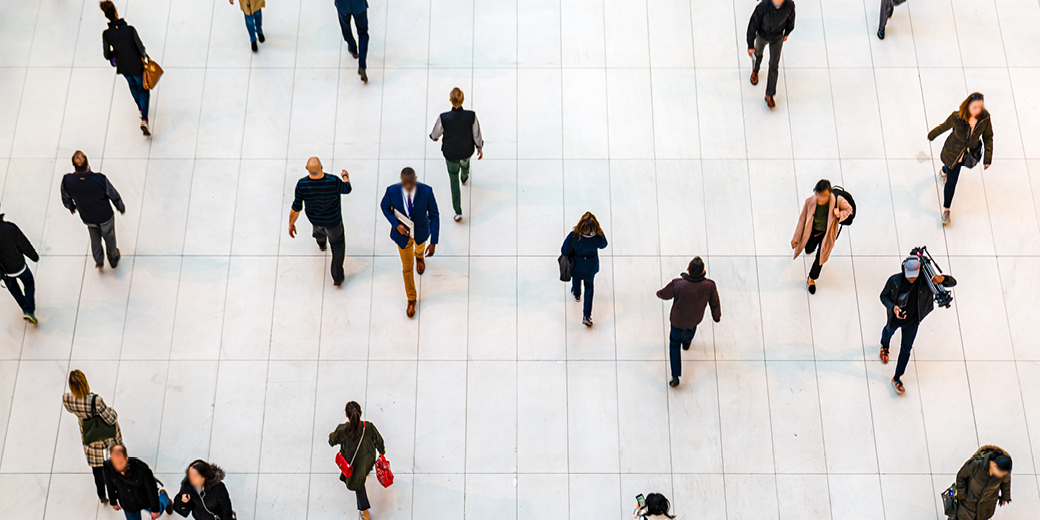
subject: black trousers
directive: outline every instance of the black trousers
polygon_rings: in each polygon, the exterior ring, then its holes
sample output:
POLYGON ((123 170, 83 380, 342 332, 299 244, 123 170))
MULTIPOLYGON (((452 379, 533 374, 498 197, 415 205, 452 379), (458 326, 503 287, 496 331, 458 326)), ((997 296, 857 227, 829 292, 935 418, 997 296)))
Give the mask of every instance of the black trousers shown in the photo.
POLYGON ((365 511, 371 508, 366 489, 363 485, 357 492, 356 490, 357 507, 359 511, 365 511))
POLYGON ((820 254, 822 249, 821 244, 826 235, 826 232, 812 234, 806 244, 804 251, 808 254, 812 254, 815 250, 815 258, 808 277, 816 281, 820 275, 822 267, 820 260, 820 254))
POLYGON ((947 209, 951 207, 952 202, 961 170, 962 163, 957 163, 952 169, 948 168, 944 165, 942 169, 946 174, 946 178, 944 186, 944 198, 943 207, 947 209))
POLYGON ((103 467, 91 467, 97 491, 98 498, 102 501, 106 501, 106 490, 104 476, 103 471, 103 467))
POLYGON ((343 223, 341 221, 336 227, 325 227, 313 226, 313 230, 312 235, 316 240, 319 247, 323 247, 328 243, 331 247, 332 253, 331 274, 335 284, 343 283, 344 277, 345 240, 343 223))

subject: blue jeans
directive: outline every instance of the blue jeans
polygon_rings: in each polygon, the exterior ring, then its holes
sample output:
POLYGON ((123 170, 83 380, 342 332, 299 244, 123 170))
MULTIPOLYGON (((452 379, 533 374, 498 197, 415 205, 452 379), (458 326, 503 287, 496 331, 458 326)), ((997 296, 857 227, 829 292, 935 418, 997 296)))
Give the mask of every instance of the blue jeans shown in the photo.
POLYGON ((9 276, 5 274, 2 278, 4 283, 22 310, 26 314, 33 314, 35 311, 34 286, 34 279, 27 265, 25 269, 21 274, 14 277, 9 276), (17 280, 20 280, 24 289, 20 288, 17 280))
MULTIPOLYGON (((142 520, 142 511, 152 512, 148 509, 144 509, 132 512, 125 509, 122 510, 127 520, 142 520)), ((163 513, 169 504, 169 497, 164 493, 159 493, 160 509, 159 513, 163 513)))
POLYGON ((680 329, 671 325, 670 332, 670 360, 672 377, 681 377, 681 347, 690 345, 696 332, 696 326, 689 329, 680 329))
POLYGON ((883 348, 888 348, 892 337, 897 329, 902 328, 901 345, 894 379, 899 380, 904 373, 909 360, 914 341, 917 334, 920 322, 918 319, 914 321, 905 323, 890 323, 885 326, 882 332, 881 343, 883 348))
POLYGON ((584 282, 584 292, 583 313, 583 317, 587 318, 591 317, 593 297, 594 297, 594 275, 590 275, 586 278, 572 277, 572 287, 571 292, 576 296, 581 295, 581 290, 582 282, 584 282))
POLYGON ((366 61, 369 39, 367 12, 351 14, 340 14, 339 19, 342 35, 348 46, 349 51, 358 54, 359 68, 367 70, 366 61), (358 33, 358 40, 356 42, 351 30, 350 21, 352 16, 358 33))
POLYGON ((147 122, 148 120, 148 112, 150 95, 150 91, 144 88, 142 76, 124 76, 128 82, 131 93, 139 109, 141 120, 147 122))
POLYGON ((263 34, 262 23, 262 9, 259 9, 252 14, 245 14, 244 16, 247 29, 250 37, 250 41, 253 42, 257 41, 257 34, 263 34))

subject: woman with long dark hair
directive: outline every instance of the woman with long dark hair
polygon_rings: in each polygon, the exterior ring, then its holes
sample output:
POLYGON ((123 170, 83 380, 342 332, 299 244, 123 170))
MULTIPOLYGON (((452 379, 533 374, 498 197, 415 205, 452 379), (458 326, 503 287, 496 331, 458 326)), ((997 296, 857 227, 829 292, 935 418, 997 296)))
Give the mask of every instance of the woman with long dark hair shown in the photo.
POLYGON ((103 32, 104 56, 128 82, 130 91, 139 109, 142 133, 146 136, 151 135, 148 126, 148 117, 150 93, 144 86, 143 78, 144 70, 144 64, 143 60, 147 55, 143 44, 135 28, 119 17, 118 13, 114 4, 111 0, 100 1, 100 7, 108 21, 108 28, 103 32))
POLYGON ((992 160, 993 134, 990 115, 984 106, 984 95, 975 91, 961 103, 958 110, 953 112, 944 122, 930 131, 927 138, 931 141, 948 130, 953 130, 945 141, 940 157, 943 164, 940 174, 944 184, 944 199, 941 217, 944 225, 950 224, 950 208, 962 166, 967 165, 970 169, 978 162, 982 162, 985 170, 989 168, 992 160))
POLYGON ((190 514, 196 520, 236 520, 228 490, 223 482, 226 472, 219 466, 199 459, 192 462, 188 467, 177 498, 173 502, 173 509, 182 516, 186 517, 190 514))
POLYGON ((574 263, 571 292, 575 300, 580 302, 582 298, 582 284, 584 288, 583 324, 590 328, 593 324, 591 316, 594 293, 594 278, 599 270, 598 250, 607 247, 608 243, 604 233, 596 217, 590 212, 586 212, 565 239, 561 248, 561 254, 573 258, 574 263))
POLYGON ((374 425, 361 419, 362 411, 360 405, 354 401, 346 403, 345 410, 347 422, 340 424, 329 436, 329 446, 338 446, 343 457, 353 468, 350 478, 340 473, 340 480, 344 482, 348 489, 355 492, 358 510, 363 520, 369 520, 370 505, 365 487, 367 477, 374 467, 378 454, 385 455, 385 448, 383 439, 374 425))
POLYGON ((650 493, 645 498, 645 506, 637 508, 633 515, 632 520, 638 520, 642 519, 651 520, 667 520, 674 519, 675 515, 670 514, 670 503, 664 495, 657 493, 650 493))

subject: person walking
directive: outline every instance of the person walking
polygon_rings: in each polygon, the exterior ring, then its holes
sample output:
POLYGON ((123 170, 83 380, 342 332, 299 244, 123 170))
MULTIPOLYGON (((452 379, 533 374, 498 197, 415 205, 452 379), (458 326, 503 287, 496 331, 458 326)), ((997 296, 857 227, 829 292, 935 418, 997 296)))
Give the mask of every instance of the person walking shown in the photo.
POLYGON ((35 262, 39 262, 39 255, 32 245, 16 224, 4 220, 4 214, 0 212, 0 276, 3 282, 23 312, 23 318, 34 325, 38 323, 35 313, 35 285, 32 273, 25 261, 26 257, 35 262))
POLYGON ((815 258, 807 279, 807 289, 810 294, 816 294, 816 281, 819 277, 823 264, 827 262, 840 232, 840 223, 853 214, 853 208, 844 197, 833 193, 831 184, 827 179, 822 179, 814 186, 814 195, 807 198, 804 203, 791 242, 795 260, 803 251, 809 254, 815 253, 815 258))
POLYGON ((1011 501, 1011 474, 1013 463, 1009 454, 997 446, 988 445, 980 447, 956 474, 956 482, 957 514, 950 520, 987 520, 993 517, 997 505, 1003 506, 1011 501))
MULTIPOLYGON (((262 10, 265 6, 265 0, 239 0, 239 6, 244 14, 245 23, 251 42, 251 49, 254 53, 258 51, 258 43, 264 43, 265 39, 262 27, 262 10)), ((234 5, 234 0, 229 0, 230 5, 234 5)))
POLYGON ((106 484, 113 509, 123 512, 126 520, 141 520, 143 511, 150 513, 151 520, 156 520, 163 513, 172 514, 172 506, 165 490, 160 490, 152 471, 146 463, 136 458, 129 457, 124 445, 118 444, 112 447, 110 459, 104 463, 104 472, 106 484))
POLYGON ((143 76, 144 72, 144 61, 147 57, 145 48, 135 28, 119 17, 114 3, 110 0, 100 1, 100 7, 105 16, 109 20, 108 27, 103 33, 104 57, 116 68, 117 74, 122 74, 128 83, 130 91, 139 110, 141 131, 146 137, 151 135, 148 126, 148 119, 150 92, 144 86, 143 76))
POLYGON ((405 167, 400 174, 401 182, 388 187, 380 204, 381 211, 391 226, 390 238, 398 247, 401 260, 406 295, 408 300, 406 313, 409 318, 414 317, 417 300, 417 293, 412 268, 421 276, 425 270, 425 257, 433 257, 439 240, 439 212, 433 190, 430 186, 417 182, 416 173, 411 167, 405 167))
POLYGON ((384 456, 386 451, 383 439, 375 425, 361 419, 362 411, 360 405, 353 400, 345 405, 346 422, 338 425, 334 431, 329 434, 328 442, 331 447, 339 446, 339 452, 354 469, 348 478, 341 472, 339 479, 344 482, 348 490, 355 492, 358 511, 363 520, 370 520, 369 511, 371 507, 365 486, 368 475, 376 465, 377 453, 384 456))
POLYGON ((900 5, 906 2, 906 0, 880 0, 880 13, 879 24, 877 34, 878 38, 882 40, 885 38, 885 31, 888 19, 893 15, 894 9, 895 6, 900 5))
POLYGON ((670 364, 672 376, 669 385, 676 388, 679 384, 682 370, 680 349, 685 350, 689 349, 697 328, 704 316, 705 307, 710 306, 713 320, 717 323, 721 320, 721 311, 719 295, 714 281, 706 278, 703 259, 696 257, 690 262, 687 270, 656 293, 658 298, 672 301, 669 319, 670 323, 669 340, 670 364))
POLYGON ((312 226, 312 235, 321 251, 325 251, 328 243, 332 249, 331 273, 335 287, 340 287, 344 279, 345 239, 341 205, 341 195, 351 193, 351 186, 348 173, 345 169, 341 171, 342 180, 324 173, 320 160, 316 157, 311 157, 308 161, 306 167, 308 174, 297 182, 294 201, 289 214, 289 237, 296 238, 296 223, 301 211, 306 210, 306 215, 312 226))
POLYGON ((87 158, 82 151, 76 151, 71 158, 75 172, 64 175, 60 187, 62 203, 74 215, 79 210, 81 220, 87 226, 90 238, 92 254, 97 269, 103 269, 106 252, 111 267, 116 268, 121 257, 116 241, 113 205, 121 214, 125 214, 125 206, 119 194, 103 173, 92 172, 87 158))
POLYGON ((637 507, 632 516, 632 520, 638 520, 642 519, 651 520, 670 520, 675 518, 675 515, 670 514, 670 503, 666 497, 659 493, 650 493, 644 499, 645 505, 637 507))
POLYGON ((458 88, 454 88, 449 95, 453 110, 440 114, 429 137, 436 142, 441 136, 445 137, 441 149, 446 162, 450 182, 453 208, 455 212, 454 220, 459 223, 462 219, 462 212, 460 186, 460 170, 461 172, 461 184, 466 185, 470 172, 470 161, 475 149, 479 161, 483 156, 483 141, 480 126, 475 112, 462 109, 465 94, 458 88))
POLYGON ((62 399, 64 408, 77 417, 86 459, 92 471, 98 498, 103 505, 109 503, 110 495, 106 495, 106 485, 103 467, 109 450, 123 442, 116 411, 108 406, 101 397, 90 391, 90 386, 83 372, 77 369, 71 371, 68 378, 69 392, 64 394, 62 399), (98 424, 99 419, 106 424, 98 424))
POLYGON ((367 55, 369 42, 368 21, 367 12, 368 4, 367 0, 335 0, 341 31, 349 51, 353 58, 358 60, 359 64, 358 73, 362 81, 367 83, 367 55), (356 42, 350 26, 352 17, 358 34, 356 42))
POLYGON ((747 33, 748 54, 752 57, 753 65, 750 81, 752 85, 758 85, 758 74, 764 54, 764 49, 768 45, 770 54, 765 100, 769 108, 775 107, 775 96, 780 57, 783 44, 794 29, 795 23, 795 6, 793 0, 762 0, 754 9, 748 24, 747 33))
POLYGON ((598 250, 607 247, 608 243, 604 233, 596 217, 590 212, 586 212, 580 219, 578 223, 566 237, 561 247, 561 254, 574 259, 574 265, 572 275, 571 293, 577 303, 582 301, 582 284, 584 288, 583 323, 586 327, 592 327, 593 323, 591 315, 594 292, 594 279, 600 268, 598 250))
POLYGON ((962 165, 972 169, 977 163, 982 162, 985 170, 990 167, 992 159, 993 133, 990 115, 984 106, 984 95, 975 91, 961 103, 958 110, 950 114, 944 122, 930 131, 928 135, 929 142, 949 130, 953 130, 944 143, 940 156, 943 165, 940 172, 944 186, 944 199, 941 217, 943 225, 948 225, 951 220, 951 206, 962 165))
POLYGON ((225 473, 221 467, 199 459, 192 462, 187 468, 185 477, 182 481, 178 495, 171 508, 182 516, 186 517, 190 514, 195 520, 236 520, 236 515, 233 509, 229 493, 223 481, 225 473))
MULTIPOLYGON (((934 308, 933 293, 925 279, 919 276, 922 266, 919 256, 910 256, 903 261, 902 272, 892 275, 887 281, 880 298, 887 311, 887 322, 882 331, 879 357, 884 364, 888 364, 890 341, 897 329, 902 329, 901 344, 895 374, 891 382, 898 393, 902 395, 905 391, 901 378, 905 372, 920 323, 934 308)), ((935 274, 931 280, 932 284, 952 287, 956 285, 956 280, 951 275, 935 274)))

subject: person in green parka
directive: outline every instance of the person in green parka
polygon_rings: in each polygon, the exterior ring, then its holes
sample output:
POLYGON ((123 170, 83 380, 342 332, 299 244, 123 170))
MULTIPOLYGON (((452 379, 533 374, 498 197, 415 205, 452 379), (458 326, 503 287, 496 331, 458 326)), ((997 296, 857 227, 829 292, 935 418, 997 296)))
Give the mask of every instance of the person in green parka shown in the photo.
POLYGON ((373 470, 378 454, 385 455, 384 441, 376 427, 372 423, 361 420, 362 411, 360 406, 357 402, 351 401, 345 407, 347 422, 340 424, 329 436, 329 444, 334 447, 339 445, 340 451, 345 459, 350 462, 353 469, 352 475, 348 478, 341 473, 339 479, 345 483, 347 488, 356 493, 357 506, 363 520, 369 520, 369 513, 370 505, 365 487, 368 474, 373 470))
POLYGON ((980 448, 962 467, 956 476, 957 502, 957 515, 950 520, 987 520, 993 517, 996 507, 1011 502, 1011 478, 1012 460, 1008 453, 999 447, 988 445, 980 448))

